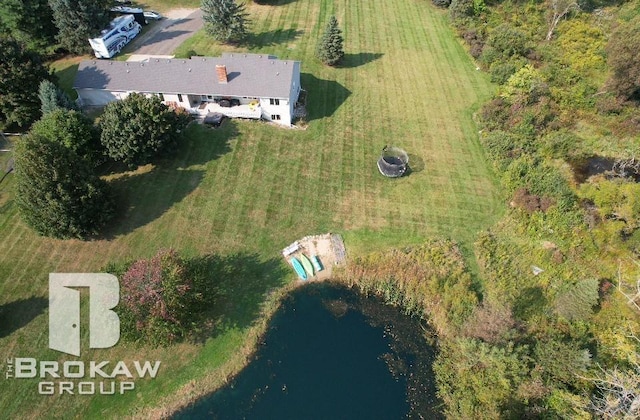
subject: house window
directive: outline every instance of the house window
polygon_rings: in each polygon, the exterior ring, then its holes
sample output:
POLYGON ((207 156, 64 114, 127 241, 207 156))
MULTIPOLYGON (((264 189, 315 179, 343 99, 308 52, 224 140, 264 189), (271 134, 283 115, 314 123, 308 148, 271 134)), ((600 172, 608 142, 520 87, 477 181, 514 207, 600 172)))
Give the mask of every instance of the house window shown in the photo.
POLYGON ((164 101, 164 95, 161 93, 159 93, 158 96, 161 101, 164 101))
POLYGON ((278 114, 272 114, 271 117, 272 120, 281 120, 281 116, 278 114))
POLYGON ((279 105, 280 103, 279 99, 277 99, 271 98, 270 101, 270 105, 279 105))

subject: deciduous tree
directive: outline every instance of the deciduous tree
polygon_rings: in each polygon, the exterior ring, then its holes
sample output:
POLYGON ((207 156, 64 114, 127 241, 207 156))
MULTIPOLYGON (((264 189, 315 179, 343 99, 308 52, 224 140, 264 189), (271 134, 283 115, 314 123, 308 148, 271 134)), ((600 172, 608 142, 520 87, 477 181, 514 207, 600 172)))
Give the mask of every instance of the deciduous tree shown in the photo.
POLYGON ((243 4, 239 4, 232 0, 202 0, 201 8, 204 14, 203 17, 206 32, 216 40, 221 42, 228 43, 239 42, 246 38, 248 31, 249 20, 243 4))
POLYGON ((41 235, 59 238, 84 238, 97 234, 113 215, 113 200, 107 184, 95 175, 92 166, 77 156, 74 151, 45 137, 36 135, 29 135, 22 138, 16 148, 15 156, 16 162, 16 202, 23 220, 41 235))
POLYGON ((47 0, 3 0, 0 4, 0 26, 4 26, 9 33, 18 40, 25 43, 29 48, 44 54, 47 51, 51 51, 55 45, 55 37, 57 30, 51 18, 52 11, 47 0))
POLYGON ((111 158, 133 166, 148 163, 157 154, 176 144, 188 121, 188 116, 182 113, 178 113, 162 103, 158 97, 146 97, 140 94, 134 93, 123 100, 112 102, 106 106, 100 121, 101 135, 101 141, 111 158))
POLYGON ((325 64, 332 66, 338 64, 344 56, 343 43, 344 42, 342 32, 338 26, 338 22, 335 16, 331 16, 324 33, 317 47, 316 56, 325 64))
POLYGON ((103 161, 104 149, 100 141, 100 133, 90 120, 80 112, 59 108, 45 115, 32 126, 31 133, 36 135, 41 136, 58 143, 73 151, 82 159, 94 166, 95 166, 103 161))
POLYGON ((75 54, 82 54, 92 51, 88 39, 93 38, 99 35, 101 30, 105 29, 108 25, 110 21, 109 15, 110 3, 108 0, 48 0, 52 10, 55 24, 58 29, 58 38, 60 45, 75 54))

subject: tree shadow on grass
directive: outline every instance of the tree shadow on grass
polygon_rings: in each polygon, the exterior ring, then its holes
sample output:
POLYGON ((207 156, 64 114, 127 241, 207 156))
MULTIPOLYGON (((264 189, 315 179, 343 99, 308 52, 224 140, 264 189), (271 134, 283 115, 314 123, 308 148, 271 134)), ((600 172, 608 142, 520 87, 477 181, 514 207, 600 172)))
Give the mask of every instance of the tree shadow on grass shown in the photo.
POLYGON ((8 336, 17 330, 27 325, 47 308, 48 304, 48 300, 41 297, 29 297, 31 298, 22 299, 0 305, 0 338, 8 336))
POLYGON ((247 36, 245 43, 250 48, 256 48, 268 46, 275 46, 275 45, 287 43, 299 38, 304 32, 304 31, 291 28, 289 29, 278 29, 254 34, 252 33, 247 36))
POLYGON ((105 231, 103 236, 107 239, 129 233, 138 228, 144 226, 160 217, 175 204, 180 202, 198 187, 206 172, 204 165, 219 158, 230 151, 229 141, 238 134, 236 126, 231 121, 216 130, 199 125, 190 126, 176 151, 151 165, 142 166, 135 171, 118 173, 109 182, 113 189, 117 200, 117 214, 105 231))
POLYGON ((307 113, 307 119, 310 121, 331 116, 346 100, 352 92, 336 81, 317 79, 314 75, 306 73, 301 73, 301 85, 307 92, 307 99, 306 103, 307 113))
POLYGON ((380 58, 385 54, 382 53, 346 53, 342 59, 338 67, 343 68, 353 68, 361 66, 367 64, 376 60, 380 58))
POLYGON ((425 168, 425 164, 423 159, 416 155, 408 153, 409 160, 406 171, 405 176, 408 176, 422 172, 425 168))
POLYGON ((227 328, 247 328, 255 322, 261 312, 266 293, 284 284, 287 272, 282 260, 274 258, 263 260, 257 254, 240 253, 226 256, 213 254, 197 257, 191 261, 191 266, 202 272, 206 273, 207 284, 205 288, 211 296, 207 303, 208 307, 204 318, 214 321, 213 328, 205 328, 192 338, 196 342, 203 342, 227 328))

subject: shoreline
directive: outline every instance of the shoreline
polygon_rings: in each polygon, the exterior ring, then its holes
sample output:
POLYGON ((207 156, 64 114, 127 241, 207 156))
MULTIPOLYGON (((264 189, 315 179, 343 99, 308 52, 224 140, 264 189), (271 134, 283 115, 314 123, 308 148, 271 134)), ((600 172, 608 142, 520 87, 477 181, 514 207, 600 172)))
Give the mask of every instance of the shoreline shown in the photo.
POLYGON ((284 299, 293 291, 307 283, 296 280, 269 292, 263 302, 263 307, 260 314, 256 319, 254 323, 244 334, 243 342, 230 358, 219 367, 207 373, 199 379, 193 379, 183 385, 175 392, 160 399, 154 408, 141 407, 139 412, 126 413, 128 418, 146 418, 151 419, 164 418, 170 418, 178 412, 201 398, 218 390, 234 379, 251 361, 258 348, 258 343, 266 332, 269 323, 274 315, 280 308, 284 299))

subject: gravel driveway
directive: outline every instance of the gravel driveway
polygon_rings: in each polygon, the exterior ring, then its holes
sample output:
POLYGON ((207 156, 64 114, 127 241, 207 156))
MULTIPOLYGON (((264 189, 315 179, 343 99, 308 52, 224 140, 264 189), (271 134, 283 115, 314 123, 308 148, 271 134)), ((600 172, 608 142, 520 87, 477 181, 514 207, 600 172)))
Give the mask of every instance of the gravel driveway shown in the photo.
POLYGON ((199 30, 203 26, 202 13, 201 9, 177 9, 169 11, 165 14, 166 18, 150 25, 154 25, 147 33, 133 41, 134 50, 132 54, 159 55, 171 55, 177 47, 199 30))

